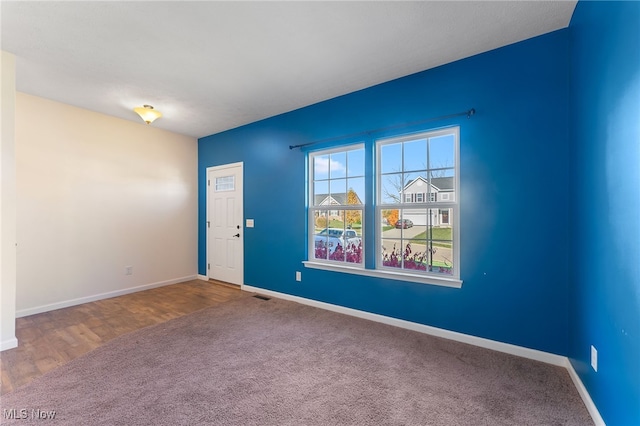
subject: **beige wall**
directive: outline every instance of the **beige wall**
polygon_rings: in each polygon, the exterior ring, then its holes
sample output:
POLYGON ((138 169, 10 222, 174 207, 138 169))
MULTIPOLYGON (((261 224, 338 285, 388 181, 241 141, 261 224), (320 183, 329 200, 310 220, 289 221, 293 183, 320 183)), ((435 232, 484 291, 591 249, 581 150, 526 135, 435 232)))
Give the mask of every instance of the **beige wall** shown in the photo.
POLYGON ((16 115, 17 220, 17 317, 193 278, 197 275, 197 140, 146 125, 101 114, 17 92, 16 115), (133 267, 133 275, 125 275, 126 266, 133 267))
POLYGON ((17 341, 15 337, 15 319, 16 279, 16 185, 15 150, 15 56, 6 52, 0 52, 1 75, 0 88, 0 108, 1 112, 0 131, 0 237, 0 351, 17 346, 17 341))

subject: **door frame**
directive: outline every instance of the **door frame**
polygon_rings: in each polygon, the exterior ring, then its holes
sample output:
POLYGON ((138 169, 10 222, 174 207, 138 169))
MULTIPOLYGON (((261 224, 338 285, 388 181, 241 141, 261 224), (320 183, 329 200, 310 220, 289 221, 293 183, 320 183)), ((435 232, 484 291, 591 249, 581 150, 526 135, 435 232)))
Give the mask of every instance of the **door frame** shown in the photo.
POLYGON ((244 166, 243 162, 238 162, 234 163, 230 163, 217 166, 207 167, 205 176, 206 198, 206 214, 205 221, 206 243, 206 273, 207 279, 213 279, 210 275, 210 252, 209 254, 210 244, 210 235, 210 214, 209 207, 211 183, 209 180, 209 173, 231 168, 240 167, 240 173, 242 177, 241 194, 242 207, 241 210, 241 237, 242 251, 241 286, 244 286, 244 260, 245 256, 244 249, 244 236, 245 232, 244 215, 244 166))

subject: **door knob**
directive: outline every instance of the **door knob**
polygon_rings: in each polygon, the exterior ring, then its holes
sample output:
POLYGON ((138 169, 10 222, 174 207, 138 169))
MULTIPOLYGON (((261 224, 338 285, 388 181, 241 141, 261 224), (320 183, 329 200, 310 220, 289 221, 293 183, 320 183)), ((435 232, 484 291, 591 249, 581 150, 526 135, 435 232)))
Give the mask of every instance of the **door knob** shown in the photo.
POLYGON ((239 233, 237 234, 236 234, 232 237, 238 237, 239 239, 240 235, 239 233))

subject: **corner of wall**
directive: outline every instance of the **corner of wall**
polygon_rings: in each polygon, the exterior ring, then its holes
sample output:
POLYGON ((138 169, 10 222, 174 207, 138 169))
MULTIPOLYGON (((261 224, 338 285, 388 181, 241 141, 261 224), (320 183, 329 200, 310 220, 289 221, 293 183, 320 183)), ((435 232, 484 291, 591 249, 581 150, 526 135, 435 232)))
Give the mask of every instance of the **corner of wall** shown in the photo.
POLYGON ((15 156, 15 56, 1 50, 1 80, 0 84, 1 108, 0 135, 1 139, 0 164, 0 280, 0 351, 17 346, 17 340, 15 336, 16 285, 16 179, 15 156))

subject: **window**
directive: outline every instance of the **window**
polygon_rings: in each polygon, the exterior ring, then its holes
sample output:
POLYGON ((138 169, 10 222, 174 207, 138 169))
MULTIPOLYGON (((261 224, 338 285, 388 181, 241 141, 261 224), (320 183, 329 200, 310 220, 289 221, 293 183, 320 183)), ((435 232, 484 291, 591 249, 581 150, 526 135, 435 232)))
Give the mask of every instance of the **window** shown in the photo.
POLYGON ((221 177, 216 177, 215 182, 215 191, 217 192, 228 191, 233 191, 235 188, 235 183, 234 178, 236 178, 232 175, 233 176, 221 177))
POLYGON ((309 185, 309 259, 314 261, 362 267, 364 259, 364 248, 363 244, 364 224, 363 218, 365 197, 364 196, 364 146, 358 145, 347 149, 324 151, 309 155, 309 170, 310 174, 309 185))
POLYGON ((403 224, 398 227, 381 226, 377 236, 379 242, 376 246, 376 268, 414 274, 459 278, 457 228, 453 219, 458 217, 458 203, 437 196, 439 191, 456 192, 458 185, 457 160, 458 128, 376 141, 377 153, 376 179, 377 183, 376 215, 382 224, 391 215, 403 224), (421 198, 410 204, 398 194, 426 192, 426 202, 421 198))
POLYGON ((400 280, 436 284, 457 287, 461 286, 459 259, 459 207, 456 194, 459 189, 458 151, 459 141, 459 128, 454 127, 435 131, 369 141, 364 144, 308 153, 308 260, 303 263, 308 267, 400 280), (375 159, 365 174, 365 150, 370 150, 367 154, 375 159), (368 184, 370 193, 374 195, 374 200, 364 199, 368 184), (365 229, 365 217, 375 217, 369 223, 369 227, 365 229))
POLYGON ((450 224, 449 219, 449 209, 441 209, 440 212, 440 223, 444 225, 448 225, 450 224))

